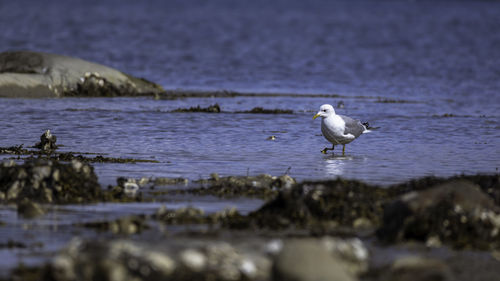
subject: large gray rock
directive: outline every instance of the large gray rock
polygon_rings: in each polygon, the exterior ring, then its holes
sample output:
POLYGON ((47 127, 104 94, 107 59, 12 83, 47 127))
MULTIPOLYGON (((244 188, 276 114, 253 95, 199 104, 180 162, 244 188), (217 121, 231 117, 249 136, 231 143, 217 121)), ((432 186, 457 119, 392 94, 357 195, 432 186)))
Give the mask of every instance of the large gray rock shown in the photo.
POLYGON ((343 262, 338 258, 330 253, 320 242, 314 239, 298 239, 285 242, 283 248, 276 258, 273 268, 273 280, 288 281, 351 281, 356 280, 341 264, 343 262))
POLYGON ((23 98, 44 97, 87 96, 123 96, 156 95, 164 92, 161 86, 145 80, 131 76, 109 67, 75 58, 60 55, 27 51, 13 51, 0 53, 0 97, 19 97, 23 98))

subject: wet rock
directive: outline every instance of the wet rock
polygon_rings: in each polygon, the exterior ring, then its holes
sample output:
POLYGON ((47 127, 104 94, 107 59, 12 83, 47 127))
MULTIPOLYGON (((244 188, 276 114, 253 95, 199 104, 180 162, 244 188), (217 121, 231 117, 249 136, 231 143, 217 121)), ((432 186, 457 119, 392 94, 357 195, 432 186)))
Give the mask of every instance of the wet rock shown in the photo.
POLYGON ((419 256, 408 256, 397 259, 393 263, 393 264, 385 268, 378 270, 381 272, 372 274, 377 277, 371 280, 390 281, 451 281, 456 279, 448 266, 442 261, 430 258, 427 258, 419 256))
POLYGON ((174 225, 193 224, 205 224, 211 226, 218 226, 227 227, 233 229, 245 229, 249 227, 249 221, 247 217, 240 214, 235 208, 227 209, 210 214, 205 214, 203 210, 191 207, 176 209, 168 209, 164 206, 161 206, 152 217, 154 219, 162 222, 166 224, 174 225))
POLYGON ((168 210, 165 206, 161 206, 156 212, 153 216, 154 219, 159 220, 165 223, 172 224, 197 224, 208 223, 209 221, 208 217, 206 217, 203 210, 191 207, 182 208, 173 210, 169 209, 168 210))
POLYGON ((185 178, 174 178, 160 177, 154 179, 154 185, 157 186, 177 185, 187 185, 189 182, 189 180, 185 178))
POLYGON ((111 68, 79 59, 60 55, 27 51, 12 51, 0 53, 0 96, 7 97, 54 97, 77 96, 133 96, 162 94, 166 92, 158 85, 141 78, 136 78, 111 68))
POLYGON ((96 176, 91 166, 77 161, 67 164, 52 161, 38 160, 36 161, 27 161, 23 164, 19 165, 13 164, 9 162, 4 162, 0 167, 0 192, 5 193, 5 200, 10 201, 18 201, 25 198, 34 202, 51 203, 87 202, 96 201, 102 197, 102 192, 96 176))
POLYGON ((146 217, 142 215, 135 215, 131 216, 125 217, 110 221, 92 222, 86 223, 79 225, 84 227, 91 228, 95 229, 99 231, 109 231, 115 234, 122 234, 129 235, 139 233, 144 230, 150 228, 146 222, 146 217))
POLYGON ((173 112, 196 112, 215 113, 220 113, 221 111, 220 107, 217 103, 209 106, 205 108, 200 107, 199 105, 195 107, 185 108, 179 108, 172 111, 173 112))
POLYGON ((45 214, 45 212, 43 208, 38 204, 30 201, 26 199, 23 200, 17 204, 17 213, 23 217, 26 218, 34 218, 45 214))
POLYGON ((287 175, 276 177, 266 174, 255 176, 237 176, 221 177, 217 174, 212 174, 211 178, 199 180, 194 182, 202 185, 202 188, 194 188, 186 190, 187 192, 199 195, 215 195, 221 197, 229 197, 242 196, 257 197, 266 199, 274 196, 280 188, 289 188, 296 183, 295 179, 287 175))
POLYGON ((50 153, 57 149, 58 146, 55 144, 57 140, 56 136, 51 134, 50 130, 46 130, 40 137, 40 142, 34 145, 36 146, 33 147, 40 149, 42 153, 43 152, 46 153, 50 153))
MULTIPOLYGON (((389 196, 387 189, 379 188, 355 181, 335 180, 336 181, 314 182, 307 182, 295 185, 289 188, 282 189, 274 199, 269 201, 262 207, 249 215, 254 223, 259 227, 270 228, 281 228, 294 226, 303 228, 313 226, 319 224, 328 228, 328 225, 336 226, 338 225, 352 227, 361 218, 375 226, 379 223, 383 213, 382 204, 389 196)), ((320 227, 317 231, 321 231, 320 227)))
POLYGON ((286 241, 281 251, 276 258, 273 265, 273 280, 285 280, 302 281, 311 280, 348 281, 357 280, 339 264, 342 262, 335 256, 330 253, 319 241, 312 239, 299 239, 286 241))
POLYGON ((384 221, 382 227, 377 231, 377 235, 382 241, 391 242, 414 240, 430 243, 437 246, 442 242, 460 248, 498 249, 500 245, 500 209, 492 198, 482 191, 480 187, 468 181, 461 180, 448 182, 423 191, 407 193, 385 207, 384 212, 384 221))

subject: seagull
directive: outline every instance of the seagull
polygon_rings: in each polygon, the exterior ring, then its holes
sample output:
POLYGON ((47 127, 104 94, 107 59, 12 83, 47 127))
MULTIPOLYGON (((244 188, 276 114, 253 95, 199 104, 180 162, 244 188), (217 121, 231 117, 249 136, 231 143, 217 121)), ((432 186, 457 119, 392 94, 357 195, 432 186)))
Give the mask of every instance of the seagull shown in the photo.
POLYGON ((342 155, 345 155, 345 145, 351 142, 360 136, 361 134, 370 132, 368 123, 362 123, 358 120, 345 116, 336 114, 332 105, 328 104, 323 104, 316 115, 314 115, 313 120, 318 117, 322 117, 321 130, 324 137, 332 144, 332 148, 325 148, 320 152, 326 154, 328 150, 334 150, 335 145, 343 145, 342 155))

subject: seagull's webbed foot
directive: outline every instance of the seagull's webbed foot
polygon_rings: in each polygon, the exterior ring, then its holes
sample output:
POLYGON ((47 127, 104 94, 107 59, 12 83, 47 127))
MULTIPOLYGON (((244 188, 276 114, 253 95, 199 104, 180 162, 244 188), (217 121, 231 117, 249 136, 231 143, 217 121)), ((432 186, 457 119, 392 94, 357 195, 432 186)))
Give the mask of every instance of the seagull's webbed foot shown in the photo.
POLYGON ((334 150, 334 145, 332 145, 332 148, 329 148, 325 147, 321 152, 324 154, 326 154, 328 150, 334 150))

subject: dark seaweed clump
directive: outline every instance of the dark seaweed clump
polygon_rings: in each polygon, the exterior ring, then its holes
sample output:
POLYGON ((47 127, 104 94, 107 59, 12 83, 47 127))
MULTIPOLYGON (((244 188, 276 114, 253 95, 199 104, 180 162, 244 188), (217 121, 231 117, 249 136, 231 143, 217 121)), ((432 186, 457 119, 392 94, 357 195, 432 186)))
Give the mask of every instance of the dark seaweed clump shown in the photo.
MULTIPOLYGON (((35 160, 40 159, 56 161, 69 161, 77 160, 82 162, 105 163, 132 163, 143 162, 158 163, 158 161, 154 160, 123 158, 104 157, 101 154, 94 157, 86 157, 80 154, 82 153, 68 152, 55 152, 58 147, 56 144, 57 137, 47 130, 40 137, 40 142, 35 144, 33 147, 39 150, 32 150, 24 149, 23 145, 7 147, 0 147, 0 154, 28 155, 29 156, 22 159, 27 160, 35 160)), ((13 159, 20 159, 19 157, 13 159)))
POLYGON ((265 109, 261 107, 256 107, 248 111, 244 111, 238 112, 236 113, 243 113, 262 114, 293 114, 293 110, 281 109, 265 109))
POLYGON ((204 108, 203 108, 199 106, 187 108, 179 108, 172 111, 173 112, 196 112, 215 113, 220 113, 221 111, 220 107, 217 103, 204 108))

